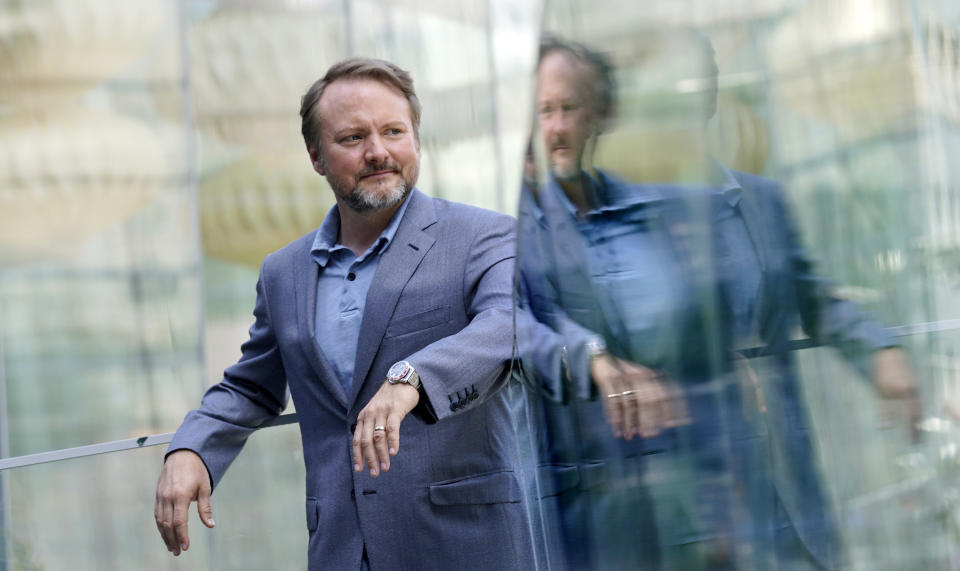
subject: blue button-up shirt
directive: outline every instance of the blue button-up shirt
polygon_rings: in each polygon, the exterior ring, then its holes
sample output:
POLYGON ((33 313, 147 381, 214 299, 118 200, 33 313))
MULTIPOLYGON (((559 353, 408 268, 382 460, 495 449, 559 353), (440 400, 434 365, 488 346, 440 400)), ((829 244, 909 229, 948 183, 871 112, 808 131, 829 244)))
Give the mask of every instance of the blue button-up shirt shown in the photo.
MULTIPOLYGON (((683 281, 658 222, 658 211, 663 198, 658 186, 625 183, 598 172, 598 178, 586 177, 585 183, 592 185, 602 205, 581 215, 553 180, 551 185, 555 198, 582 239, 586 263, 601 315, 593 316, 603 321, 598 333, 605 329, 613 336, 607 340, 608 347, 632 360, 652 368, 663 368, 676 359, 677 341, 669 334, 688 302, 682 290, 683 281)), ((582 323, 586 327, 595 329, 598 323, 582 323)))
POLYGON ((315 335, 319 344, 348 395, 352 386, 359 335, 367 293, 371 284, 381 256, 389 247, 409 202, 405 200, 392 218, 388 225, 370 248, 359 257, 338 241, 340 222, 339 210, 336 204, 330 211, 317 231, 310 255, 321 268, 317 284, 316 325, 315 335))

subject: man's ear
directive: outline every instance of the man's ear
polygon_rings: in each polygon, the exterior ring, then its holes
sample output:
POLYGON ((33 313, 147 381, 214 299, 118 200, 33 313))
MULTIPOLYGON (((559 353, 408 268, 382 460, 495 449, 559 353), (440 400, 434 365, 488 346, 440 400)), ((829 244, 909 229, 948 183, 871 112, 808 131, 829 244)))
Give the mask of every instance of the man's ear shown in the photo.
POLYGON ((316 172, 322 176, 325 176, 325 171, 322 165, 322 162, 320 152, 317 148, 307 144, 306 146, 313 168, 316 172))

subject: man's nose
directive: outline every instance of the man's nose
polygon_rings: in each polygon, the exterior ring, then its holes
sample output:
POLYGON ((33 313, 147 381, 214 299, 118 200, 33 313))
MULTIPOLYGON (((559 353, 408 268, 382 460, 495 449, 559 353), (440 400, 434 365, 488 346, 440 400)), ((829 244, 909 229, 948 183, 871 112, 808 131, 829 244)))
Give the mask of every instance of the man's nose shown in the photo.
POLYGON ((373 135, 366 138, 365 159, 366 161, 372 163, 381 163, 386 161, 388 157, 388 153, 382 139, 379 135, 373 135))
POLYGON ((556 114, 549 118, 542 120, 542 128, 547 141, 562 137, 567 133, 567 123, 560 114, 556 114))

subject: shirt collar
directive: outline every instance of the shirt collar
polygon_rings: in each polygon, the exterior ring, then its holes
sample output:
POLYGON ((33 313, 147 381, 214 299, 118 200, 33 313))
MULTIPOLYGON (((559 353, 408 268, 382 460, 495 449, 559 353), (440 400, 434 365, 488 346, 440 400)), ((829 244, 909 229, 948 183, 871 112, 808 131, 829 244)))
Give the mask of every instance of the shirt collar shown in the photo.
MULTIPOLYGON (((595 177, 586 171, 582 172, 584 185, 590 185, 602 203, 600 207, 588 211, 590 215, 608 212, 613 212, 640 205, 649 205, 663 199, 663 194, 658 186, 650 184, 631 184, 612 177, 606 173, 597 169, 595 177)), ((578 209, 569 199, 557 180, 551 175, 550 183, 564 208, 574 219, 579 217, 578 209)))
POLYGON ((742 197, 743 190, 740 184, 729 169, 715 159, 713 159, 712 179, 718 184, 716 192, 722 195, 731 208, 736 208, 742 197))
MULTIPOLYGON (((321 266, 325 266, 329 260, 331 253, 345 247, 337 241, 340 225, 339 207, 336 203, 328 213, 321 225, 317 230, 311 250, 311 256, 321 266)), ((357 261, 362 261, 369 256, 381 253, 385 250, 394 237, 408 205, 411 192, 404 200, 392 217, 388 225, 369 249, 357 258, 357 261)))

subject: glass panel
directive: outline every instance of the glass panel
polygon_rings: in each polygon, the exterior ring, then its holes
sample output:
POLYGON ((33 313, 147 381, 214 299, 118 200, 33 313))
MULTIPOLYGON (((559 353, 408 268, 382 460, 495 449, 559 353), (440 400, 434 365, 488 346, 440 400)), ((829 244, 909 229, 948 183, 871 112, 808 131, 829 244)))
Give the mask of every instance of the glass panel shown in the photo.
POLYGON ((925 398, 926 428, 943 427, 944 372, 928 363, 931 354, 950 364, 950 344, 922 324, 951 329, 953 285, 941 260, 955 249, 949 154, 956 122, 947 116, 956 63, 944 61, 955 47, 956 10, 935 2, 879 2, 628 3, 567 0, 546 2, 535 99, 536 113, 520 205, 517 342, 527 403, 518 425, 536 462, 530 500, 547 560, 565 568, 759 568, 830 566, 948 566, 956 531, 942 474, 950 471, 943 432, 917 443, 911 425, 920 418, 915 389, 925 398), (910 520, 911 532, 894 537, 910 520))
POLYGON ((0 332, 7 411, 4 453, 18 455, 162 431, 175 425, 185 407, 202 389, 200 248, 194 220, 193 154, 182 84, 180 17, 176 2, 150 1, 134 6, 100 1, 76 2, 6 2, 3 8, 5 51, 0 114, 0 191, 4 205, 0 210, 0 332))
MULTIPOLYGON (((854 568, 948 568, 958 558, 957 453, 960 389, 956 373, 957 243, 956 156, 960 146, 957 64, 960 47, 960 7, 948 0, 807 0, 631 2, 613 0, 233 1, 7 0, 0 9, 0 279, 0 458, 172 430, 238 354, 250 323, 258 266, 265 255, 317 227, 334 201, 327 183, 313 171, 303 148, 296 106, 303 91, 332 63, 352 54, 385 57, 412 71, 423 106, 421 191, 519 215, 517 346, 521 364, 507 389, 515 400, 514 428, 525 449, 520 469, 539 568, 768 568, 830 564, 854 568), (876 385, 897 369, 913 370, 923 396, 922 443, 913 443, 904 399, 883 399, 876 385), (616 436, 618 410, 651 434, 616 436), (909 366, 877 360, 888 345, 901 346, 909 366), (556 41, 538 62, 539 32, 556 41)), ((165 554, 150 517, 162 446, 0 472, 0 568, 306 568, 302 452, 296 428, 288 425, 254 437, 215 493, 216 531, 205 530, 192 514, 193 547, 178 559, 165 554)))
POLYGON ((152 517, 156 481, 163 459, 164 447, 155 447, 2 471, 11 525, 5 555, 0 559, 8 569, 257 569, 306 569, 306 534, 303 497, 304 473, 299 431, 293 425, 263 431, 250 439, 247 452, 240 457, 212 495, 216 527, 212 531, 202 525, 194 508, 189 515, 190 549, 175 559, 164 549, 152 517))

